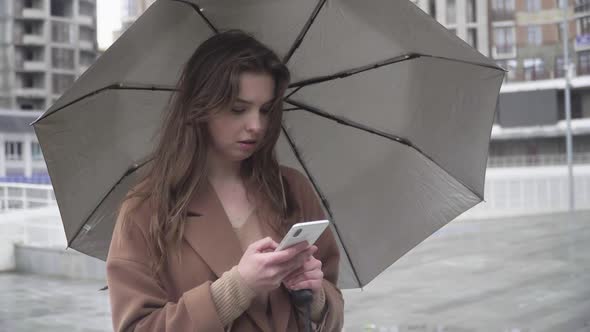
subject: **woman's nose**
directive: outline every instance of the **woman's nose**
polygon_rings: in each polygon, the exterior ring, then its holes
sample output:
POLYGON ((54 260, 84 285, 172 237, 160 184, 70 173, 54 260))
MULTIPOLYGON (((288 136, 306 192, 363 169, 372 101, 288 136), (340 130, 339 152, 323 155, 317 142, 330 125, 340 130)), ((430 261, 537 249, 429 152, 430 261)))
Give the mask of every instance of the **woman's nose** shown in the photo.
POLYGON ((249 131, 254 132, 258 132, 262 130, 263 128, 263 121, 262 116, 259 111, 256 111, 248 117, 247 128, 249 131))

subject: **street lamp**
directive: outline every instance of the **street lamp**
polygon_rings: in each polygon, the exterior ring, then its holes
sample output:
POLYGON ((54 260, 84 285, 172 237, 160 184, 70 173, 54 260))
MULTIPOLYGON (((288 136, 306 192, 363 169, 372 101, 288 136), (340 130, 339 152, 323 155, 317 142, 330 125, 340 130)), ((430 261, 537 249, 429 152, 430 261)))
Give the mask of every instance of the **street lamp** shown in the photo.
POLYGON ((563 52, 565 76, 565 81, 564 98, 565 102, 566 132, 566 147, 568 170, 569 196, 569 208, 570 212, 573 212, 575 207, 574 202, 573 163, 572 133, 571 126, 571 107, 570 86, 570 82, 572 71, 570 66, 569 55, 568 34, 569 34, 568 11, 568 0, 560 0, 563 10, 563 22, 562 26, 563 32, 562 34, 563 38, 563 52))

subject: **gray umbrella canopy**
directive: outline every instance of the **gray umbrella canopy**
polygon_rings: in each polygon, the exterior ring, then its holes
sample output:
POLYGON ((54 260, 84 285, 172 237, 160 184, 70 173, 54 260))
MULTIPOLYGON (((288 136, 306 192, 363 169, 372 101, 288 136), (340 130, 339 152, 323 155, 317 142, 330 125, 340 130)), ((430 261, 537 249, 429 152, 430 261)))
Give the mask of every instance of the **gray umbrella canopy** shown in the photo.
POLYGON ((197 1, 159 0, 45 113, 34 124, 54 187, 69 246, 94 257, 106 259, 118 203, 133 184, 154 145, 161 119, 184 64, 199 44, 220 30, 235 28, 247 31, 272 48, 282 57, 292 73, 292 84, 286 96, 283 130, 277 146, 280 163, 299 169, 310 179, 322 201, 340 245, 342 254, 340 288, 363 287, 399 258, 441 227, 482 200, 488 148, 496 103, 504 73, 494 62, 479 53, 407 0, 375 0, 370 2, 355 0, 252 0, 246 1, 224 0, 197 1))

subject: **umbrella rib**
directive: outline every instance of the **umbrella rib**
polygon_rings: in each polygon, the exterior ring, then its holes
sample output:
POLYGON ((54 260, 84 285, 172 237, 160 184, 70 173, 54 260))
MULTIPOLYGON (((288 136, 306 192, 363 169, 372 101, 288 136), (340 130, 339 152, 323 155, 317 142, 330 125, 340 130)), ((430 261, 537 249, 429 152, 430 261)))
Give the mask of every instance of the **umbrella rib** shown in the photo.
POLYGON ((287 64, 289 60, 290 60, 294 53, 300 46, 311 26, 314 22, 319 12, 324 6, 327 0, 320 0, 309 18, 291 47, 283 59, 283 64, 287 64))
POLYGON ((86 217, 84 221, 77 230, 71 240, 72 241, 68 240, 68 249, 71 244, 75 241, 81 231, 88 222, 90 218, 114 190, 125 178, 152 160, 153 159, 148 159, 141 163, 135 164, 131 167, 127 169, 127 170, 120 178, 110 189, 103 197, 100 201, 87 217, 86 217))
MULTIPOLYGON (((300 164, 303 168, 315 191, 319 196, 323 206, 325 207, 331 220, 337 235, 340 240, 342 239, 337 223, 334 221, 334 217, 329 205, 329 203, 321 191, 304 161, 299 151, 291 137, 285 127, 281 125, 282 130, 296 158, 300 164)), ((362 284, 344 242, 340 241, 341 243, 354 275, 359 287, 362 287, 362 284)))
POLYGON ((209 27, 213 30, 215 34, 219 33, 218 29, 217 29, 203 13, 202 8, 197 5, 197 4, 184 0, 173 0, 179 2, 184 3, 192 7, 201 17, 209 27))
POLYGON ((319 116, 336 122, 343 125, 351 127, 398 142, 403 144, 415 150, 447 173, 468 190, 472 192, 477 197, 483 200, 478 193, 458 178, 449 174, 447 170, 440 165, 427 154, 414 144, 408 139, 373 128, 367 126, 345 118, 334 115, 311 106, 304 103, 292 100, 285 100, 285 102, 296 107, 292 108, 289 108, 288 111, 294 111, 299 109, 319 116))
MULTIPOLYGON (((342 78, 361 73, 370 70, 376 69, 385 66, 422 57, 434 58, 443 60, 463 63, 483 67, 499 70, 506 72, 505 69, 487 64, 474 62, 463 60, 417 53, 408 53, 388 59, 372 64, 362 66, 338 72, 333 74, 315 77, 290 84, 288 88, 293 88, 295 87, 300 88, 311 85, 342 78)), ((288 97, 289 97, 299 90, 295 90, 294 92, 290 93, 288 97)))
POLYGON ((324 82, 347 77, 353 75, 384 66, 403 61, 409 60, 423 56, 423 55, 415 53, 411 53, 398 56, 382 61, 372 64, 362 66, 339 72, 334 74, 316 77, 289 84, 289 88, 297 87, 300 88, 310 85, 324 82))
POLYGON ((86 94, 78 98, 77 98, 61 107, 56 109, 50 113, 44 114, 36 120, 29 125, 33 125, 41 120, 46 118, 56 113, 61 110, 66 108, 84 99, 103 92, 107 90, 138 90, 161 91, 177 91, 177 89, 170 87, 153 85, 149 86, 126 86, 122 83, 117 83, 99 89, 86 94))

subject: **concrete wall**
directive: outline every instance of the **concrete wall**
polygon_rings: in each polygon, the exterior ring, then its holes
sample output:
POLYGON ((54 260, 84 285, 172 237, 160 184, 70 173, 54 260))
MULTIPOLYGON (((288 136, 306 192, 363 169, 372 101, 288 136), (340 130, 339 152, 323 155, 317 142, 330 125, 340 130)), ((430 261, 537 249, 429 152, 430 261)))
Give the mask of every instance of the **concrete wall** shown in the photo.
POLYGON ((106 280, 106 269, 105 262, 88 256, 71 249, 65 250, 53 248, 42 248, 20 245, 16 244, 14 249, 16 267, 16 271, 20 272, 79 279, 106 280))

